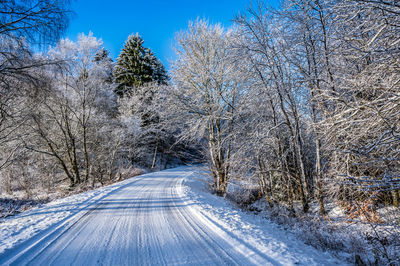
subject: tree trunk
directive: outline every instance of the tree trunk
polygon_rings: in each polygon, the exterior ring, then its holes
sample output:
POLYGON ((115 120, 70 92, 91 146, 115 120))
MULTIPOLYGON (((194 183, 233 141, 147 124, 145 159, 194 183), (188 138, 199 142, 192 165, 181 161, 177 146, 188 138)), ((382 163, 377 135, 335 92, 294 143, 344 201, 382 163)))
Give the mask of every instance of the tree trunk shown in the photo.
POLYGON ((396 190, 392 190, 391 192, 393 204, 393 206, 398 207, 399 207, 399 200, 398 191, 396 190))

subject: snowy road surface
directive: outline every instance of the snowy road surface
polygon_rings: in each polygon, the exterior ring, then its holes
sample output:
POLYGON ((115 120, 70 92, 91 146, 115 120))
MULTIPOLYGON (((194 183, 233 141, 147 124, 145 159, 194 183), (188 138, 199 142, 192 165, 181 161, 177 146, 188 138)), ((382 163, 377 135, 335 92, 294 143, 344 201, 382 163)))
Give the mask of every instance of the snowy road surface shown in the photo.
POLYGON ((8 234, 6 239, 0 238, 6 245, 0 248, 0 265, 176 265, 292 265, 296 264, 309 265, 327 265, 341 263, 329 255, 305 245, 275 225, 266 221, 262 221, 253 215, 241 212, 222 199, 207 193, 205 183, 201 181, 202 176, 195 167, 180 167, 174 169, 138 176, 107 188, 102 188, 103 193, 80 202, 75 195, 68 201, 74 201, 75 211, 70 212, 58 219, 54 218, 52 222, 47 221, 47 228, 33 230, 40 224, 54 216, 55 211, 64 212, 68 199, 52 205, 44 206, 21 215, 7 219, 1 223, 0 231, 8 234), (28 224, 17 228, 16 224, 18 220, 28 224), (23 232, 27 230, 34 233, 23 232))

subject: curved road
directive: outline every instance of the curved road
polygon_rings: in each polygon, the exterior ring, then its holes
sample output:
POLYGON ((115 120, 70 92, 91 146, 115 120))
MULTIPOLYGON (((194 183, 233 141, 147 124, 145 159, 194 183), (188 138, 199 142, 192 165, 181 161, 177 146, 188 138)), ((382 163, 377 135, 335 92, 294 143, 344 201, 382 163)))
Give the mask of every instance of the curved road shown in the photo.
POLYGON ((181 193, 183 177, 189 173, 177 169, 154 173, 134 178, 96 203, 90 206, 65 228, 53 232, 9 260, 7 264, 16 265, 163 265, 245 265, 258 264, 263 265, 280 264, 260 253, 244 240, 237 239, 231 234, 218 227, 213 221, 196 210, 196 206, 181 193))

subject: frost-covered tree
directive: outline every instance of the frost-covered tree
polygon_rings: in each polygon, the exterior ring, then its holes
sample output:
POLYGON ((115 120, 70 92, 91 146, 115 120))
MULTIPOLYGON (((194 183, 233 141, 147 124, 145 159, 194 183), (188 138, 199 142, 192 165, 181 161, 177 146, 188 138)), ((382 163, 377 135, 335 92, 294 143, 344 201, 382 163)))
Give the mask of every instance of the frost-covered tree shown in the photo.
POLYGON ((136 88, 136 93, 128 93, 119 99, 119 111, 126 121, 132 119, 135 123, 137 131, 134 135, 130 136, 130 144, 135 153, 131 155, 131 159, 134 163, 153 168, 157 166, 164 168, 170 162, 171 156, 171 147, 174 143, 174 136, 168 132, 167 128, 164 126, 165 110, 169 108, 166 103, 163 93, 165 89, 166 85, 159 85, 155 83, 150 83, 136 88))
POLYGON ((116 101, 112 85, 108 82, 110 66, 107 64, 108 60, 96 60, 97 56, 102 50, 102 42, 90 35, 80 35, 76 43, 67 39, 63 40, 53 49, 48 54, 54 60, 61 60, 66 63, 61 68, 47 67, 49 78, 48 90, 41 98, 33 99, 38 106, 29 114, 30 122, 27 126, 30 133, 24 140, 25 145, 28 150, 45 155, 55 163, 59 165, 59 169, 69 179, 71 186, 90 181, 103 182, 107 175, 110 180, 116 175, 115 166, 118 160, 117 155, 124 136, 123 129, 118 123, 116 111, 116 101))
POLYGON ((252 86, 247 90, 249 99, 244 103, 245 109, 241 115, 246 117, 239 133, 240 143, 232 156, 235 162, 235 171, 242 175, 252 174, 259 177, 262 189, 271 202, 301 200, 305 212, 309 201, 318 200, 321 214, 325 212, 324 196, 348 202, 363 200, 374 194, 398 206, 399 171, 397 158, 399 154, 398 143, 398 98, 396 93, 398 81, 398 51, 394 48, 398 43, 398 5, 391 1, 346 0, 340 1, 313 1, 289 0, 283 2, 281 9, 272 12, 261 5, 236 19, 243 39, 239 47, 242 52, 241 65, 248 65, 248 72, 252 74, 252 86), (257 102, 256 97, 262 97, 266 101, 257 102))
POLYGON ((135 102, 134 107, 131 110, 131 115, 137 118, 140 122, 140 138, 133 140, 131 145, 142 151, 131 158, 136 162, 151 166, 153 169, 156 165, 157 160, 160 156, 160 164, 162 163, 162 159, 167 150, 165 143, 166 139, 161 129, 159 110, 154 109, 157 103, 160 86, 166 84, 168 78, 162 63, 158 60, 150 49, 143 46, 144 41, 138 34, 129 36, 125 44, 123 49, 118 58, 114 71, 115 80, 117 84, 116 93, 124 98, 120 103, 135 102))
POLYGON ((113 83, 113 70, 114 64, 112 59, 109 54, 109 51, 104 48, 95 53, 94 60, 97 64, 101 65, 105 68, 107 73, 106 74, 105 79, 109 84, 113 83))
POLYGON ((335 58, 336 64, 335 75, 339 86, 332 94, 323 94, 323 99, 331 105, 325 106, 326 117, 321 124, 333 155, 330 159, 332 175, 337 182, 334 191, 336 197, 351 201, 370 196, 372 192, 379 192, 383 198, 387 192, 386 201, 391 201, 395 206, 399 206, 400 174, 400 165, 398 159, 400 155, 400 141, 399 126, 400 122, 399 71, 400 54, 398 49, 400 22, 399 16, 400 6, 394 1, 344 0, 336 2, 334 15, 336 22, 335 27, 337 34, 337 52, 335 58), (365 195, 360 195, 361 190, 365 195))
POLYGON ((318 131, 318 123, 324 118, 322 109, 324 104, 320 96, 332 93, 335 89, 335 82, 332 70, 333 65, 332 61, 333 43, 332 32, 331 30, 333 21, 330 8, 332 3, 328 1, 309 1, 287 0, 279 15, 279 19, 283 25, 291 25, 283 27, 280 34, 284 37, 288 47, 285 58, 292 67, 293 74, 298 75, 296 86, 303 88, 304 98, 306 105, 305 112, 311 119, 307 121, 307 130, 311 133, 311 137, 308 141, 311 146, 311 156, 307 156, 312 160, 312 170, 313 174, 309 181, 314 185, 310 187, 311 197, 315 197, 318 201, 321 215, 325 213, 324 199, 324 181, 326 180, 327 158, 328 154, 324 150, 325 141, 322 137, 322 133, 318 131))
POLYGON ((142 38, 137 34, 135 35, 130 35, 127 40, 118 58, 114 71, 115 82, 119 85, 116 89, 116 93, 121 96, 125 93, 134 90, 134 87, 138 87, 150 82, 155 82, 161 84, 165 84, 168 78, 163 65, 156 57, 150 49, 143 46, 144 42, 142 38))
POLYGON ((59 38, 61 34, 68 26, 68 16, 70 12, 67 8, 69 1, 65 0, 16 0, 14 1, 0 1, 0 36, 5 36, 9 38, 18 39, 22 38, 33 44, 45 43, 51 41, 55 41, 59 38))
POLYGON ((236 149, 239 153, 236 158, 245 156, 249 159, 242 173, 249 172, 258 177, 264 194, 270 203, 286 201, 293 210, 293 200, 300 200, 304 212, 307 212, 313 188, 312 184, 313 180, 313 166, 309 164, 313 159, 314 153, 308 149, 308 125, 307 102, 308 94, 292 61, 288 60, 293 50, 293 45, 291 44, 286 31, 289 27, 280 15, 274 14, 261 6, 256 9, 250 9, 248 13, 236 18, 242 38, 239 48, 245 56, 241 56, 248 65, 248 70, 252 75, 252 85, 248 90, 253 97, 262 99, 249 99, 246 103, 246 119, 242 128, 249 137, 243 140, 241 149, 236 149))
POLYGON ((232 150, 233 132, 238 116, 236 107, 243 88, 243 77, 234 61, 233 51, 230 46, 234 40, 233 31, 226 31, 219 25, 211 25, 202 19, 195 22, 190 22, 188 30, 177 35, 177 54, 178 58, 174 63, 172 69, 173 78, 176 83, 176 89, 175 93, 180 103, 180 108, 189 114, 186 121, 188 129, 187 134, 191 133, 195 136, 205 139, 207 144, 206 153, 214 180, 214 188, 218 195, 225 195, 229 177, 230 166, 229 162, 232 150))
POLYGON ((24 114, 29 107, 27 98, 34 96, 44 87, 42 76, 37 74, 43 66, 56 63, 48 61, 33 55, 30 45, 43 45, 55 41, 66 28, 68 23, 68 1, 38 0, 28 0, 24 1, 18 0, 16 1, 0 1, 0 96, 0 170, 11 163, 21 149, 17 140, 18 136, 18 130, 25 121, 24 114))

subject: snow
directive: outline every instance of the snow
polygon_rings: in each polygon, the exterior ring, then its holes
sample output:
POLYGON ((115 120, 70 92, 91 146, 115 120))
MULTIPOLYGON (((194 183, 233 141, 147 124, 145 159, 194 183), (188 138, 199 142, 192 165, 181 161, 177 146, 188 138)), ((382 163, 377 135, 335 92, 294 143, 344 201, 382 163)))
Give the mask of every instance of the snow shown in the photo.
MULTIPOLYGON (((390 264, 387 260, 391 260, 392 264, 398 265, 400 261, 400 251, 399 224, 395 223, 400 220, 400 215, 396 207, 391 206, 387 207, 381 206, 375 210, 381 222, 369 222, 365 220, 365 216, 351 217, 345 208, 341 207, 337 201, 325 202, 325 207, 326 213, 323 217, 319 213, 319 204, 315 201, 310 203, 310 210, 308 214, 304 214, 293 216, 286 206, 276 204, 271 208, 264 197, 254 202, 247 208, 257 212, 257 215, 273 222, 281 225, 305 243, 313 246, 320 250, 328 250, 335 256, 352 263, 360 259, 365 265, 381 265, 390 264)), ((301 209, 301 205, 298 201, 295 209, 301 209)), ((369 217, 374 217, 375 213, 371 212, 369 217)))
POLYGON ((58 265, 73 264, 77 265, 92 264, 124 265, 166 264, 185 265, 189 264, 204 265, 214 264, 267 265, 329 265, 346 264, 328 253, 319 251, 297 239, 293 234, 284 230, 277 225, 259 216, 241 211, 231 203, 210 193, 207 188, 207 175, 201 168, 186 166, 138 176, 110 186, 55 201, 17 215, 0 220, 0 264, 28 264, 39 265, 44 263, 58 265))
POLYGON ((211 220, 226 231, 230 232, 237 239, 245 239, 248 244, 257 249, 259 253, 263 254, 274 260, 279 264, 288 265, 328 265, 347 264, 343 261, 340 261, 327 252, 323 252, 305 244, 297 239, 295 235, 283 229, 283 228, 259 215, 252 213, 243 211, 232 203, 220 197, 210 194, 207 188, 208 181, 205 172, 199 168, 192 169, 191 174, 185 177, 183 189, 185 194, 194 204, 190 205, 199 213, 211 220))
POLYGON ((129 179, 109 186, 79 194, 57 200, 14 216, 8 217, 4 219, 0 219, 0 255, 5 252, 5 250, 10 249, 42 232, 46 229, 53 229, 58 226, 64 221, 66 221, 78 214, 82 214, 88 206, 94 204, 115 190, 120 188, 126 184, 130 184, 133 180, 129 179))

